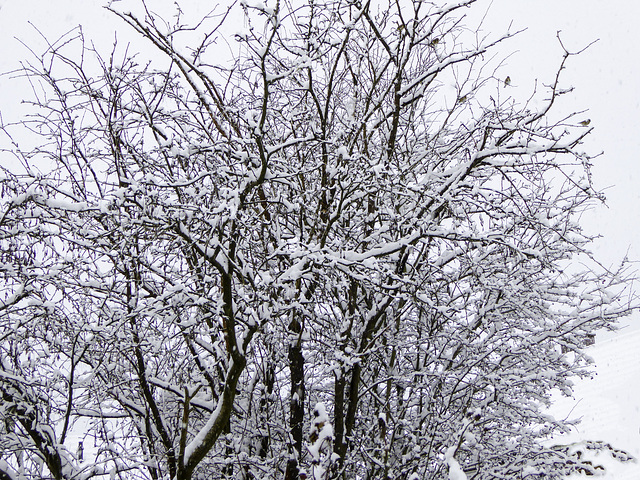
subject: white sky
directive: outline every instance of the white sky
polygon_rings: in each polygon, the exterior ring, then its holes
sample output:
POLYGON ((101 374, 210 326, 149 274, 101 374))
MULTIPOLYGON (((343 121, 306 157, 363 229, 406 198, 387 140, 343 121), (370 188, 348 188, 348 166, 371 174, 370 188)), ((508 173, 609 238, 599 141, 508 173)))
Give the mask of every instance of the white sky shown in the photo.
MULTIPOLYGON (((601 208, 585 216, 583 223, 589 233, 600 233, 603 237, 594 246, 595 254, 608 266, 614 264, 629 252, 630 258, 640 259, 640 170, 636 171, 637 158, 640 151, 640 95, 637 90, 640 85, 640 29, 636 27, 640 9, 640 3, 633 0, 485 0, 473 8, 488 9, 486 25, 497 32, 506 30, 512 20, 513 30, 528 29, 502 46, 505 55, 515 52, 507 61, 504 72, 512 77, 513 88, 530 92, 537 78, 540 82, 550 82, 561 59, 562 51, 555 36, 559 29, 565 46, 571 50, 578 50, 595 40, 600 40, 578 57, 572 57, 565 73, 563 86, 575 86, 575 92, 562 98, 566 112, 589 109, 584 118, 590 118, 594 130, 586 142, 585 150, 591 153, 605 152, 595 161, 594 176, 596 187, 606 189, 608 208, 601 208)), ((0 73, 19 68, 19 60, 30 57, 28 51, 16 38, 31 46, 37 52, 41 52, 45 44, 29 21, 49 39, 55 39, 81 23, 86 38, 95 41, 99 50, 110 52, 116 30, 120 41, 132 40, 132 50, 144 50, 146 46, 117 18, 100 7, 106 0, 0 0, 0 73)), ((6 76, 0 76, 0 111, 5 122, 19 118, 21 97, 28 96, 24 83, 6 76)), ((216 3, 209 0, 181 0, 184 12, 206 13, 216 3)), ((150 0, 149 4, 160 11, 173 4, 173 0, 150 0)), ((138 4, 138 0, 122 0, 114 4, 122 9, 138 4)))
POLYGON ((519 52, 509 60, 524 78, 512 77, 514 85, 530 85, 533 78, 548 78, 563 53, 555 37, 558 29, 566 47, 571 50, 579 50, 594 40, 599 41, 582 54, 571 59, 564 77, 567 85, 573 85, 575 90, 571 97, 564 99, 564 105, 571 105, 575 110, 590 109, 584 117, 591 118, 594 129, 585 145, 585 150, 592 153, 605 152, 594 163, 594 181, 597 187, 606 189, 609 209, 600 209, 584 218, 588 232, 599 233, 604 236, 593 249, 606 264, 611 264, 625 255, 628 248, 631 258, 640 259, 640 170, 636 173, 640 148, 640 96, 637 91, 640 86, 640 30, 637 25, 640 3, 630 0, 611 0, 607 2, 599 0, 494 0, 491 18, 513 19, 515 28, 523 26, 529 29, 512 42, 519 52))

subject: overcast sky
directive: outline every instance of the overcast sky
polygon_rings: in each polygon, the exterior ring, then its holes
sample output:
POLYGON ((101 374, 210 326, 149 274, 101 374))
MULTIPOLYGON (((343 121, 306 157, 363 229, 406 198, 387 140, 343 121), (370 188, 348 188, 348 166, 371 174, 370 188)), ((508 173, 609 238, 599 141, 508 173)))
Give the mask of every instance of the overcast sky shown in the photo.
POLYGON ((494 0, 491 11, 492 18, 505 20, 512 17, 516 27, 528 27, 527 31, 511 42, 519 51, 510 61, 524 77, 512 80, 525 86, 534 78, 548 77, 550 70, 558 61, 562 51, 555 37, 559 29, 565 46, 571 50, 579 50, 594 40, 599 40, 578 57, 573 57, 568 65, 565 78, 566 84, 575 86, 574 94, 563 102, 574 102, 576 110, 588 108, 587 117, 591 118, 594 129, 585 145, 585 150, 594 153, 604 152, 603 156, 594 161, 594 181, 597 187, 606 188, 609 208, 596 211, 584 220, 589 231, 602 233, 603 238, 596 246, 598 255, 609 264, 625 255, 628 247, 632 258, 640 259, 640 171, 638 167, 640 147, 640 96, 638 92, 640 85, 640 29, 636 28, 640 4, 631 0, 613 0, 606 2, 598 0, 494 0))
MULTIPOLYGON (((595 163, 594 180, 597 187, 606 189, 608 208, 601 208, 585 216, 583 222, 589 233, 601 233, 604 237, 593 246, 597 255, 607 265, 613 264, 629 251, 631 258, 640 259, 640 192, 640 171, 637 167, 640 148, 640 97, 637 90, 640 85, 640 30, 637 25, 640 3, 630 0, 497 0, 492 1, 479 2, 481 8, 489 7, 486 24, 489 29, 504 30, 513 22, 512 30, 528 29, 502 46, 505 55, 515 52, 508 60, 504 70, 511 76, 514 88, 531 91, 535 81, 550 82, 561 59, 562 50, 556 38, 556 32, 561 30, 561 38, 568 49, 578 51, 593 41, 599 40, 578 57, 573 57, 565 74, 563 86, 574 85, 575 92, 563 99, 563 108, 571 111, 589 109, 585 116, 595 128, 585 144, 585 150, 594 153, 605 152, 595 163)), ((134 38, 118 18, 101 8, 105 0, 0 0, 0 73, 17 68, 20 60, 28 56, 27 50, 16 38, 33 47, 34 51, 42 51, 45 45, 36 28, 50 39, 56 39, 80 23, 87 38, 95 40, 99 49, 109 52, 116 29, 121 40, 134 38)), ((24 82, 0 75, 0 109, 6 122, 19 116, 19 101, 26 95, 24 82)), ((213 3, 209 0, 183 0, 181 4, 184 11, 205 12, 213 3)), ((171 0, 152 0, 149 4, 160 10, 162 4, 173 4, 171 0)), ((133 4, 133 0, 124 0, 115 4, 122 7, 133 4)), ((133 42, 133 51, 140 45, 133 42)))

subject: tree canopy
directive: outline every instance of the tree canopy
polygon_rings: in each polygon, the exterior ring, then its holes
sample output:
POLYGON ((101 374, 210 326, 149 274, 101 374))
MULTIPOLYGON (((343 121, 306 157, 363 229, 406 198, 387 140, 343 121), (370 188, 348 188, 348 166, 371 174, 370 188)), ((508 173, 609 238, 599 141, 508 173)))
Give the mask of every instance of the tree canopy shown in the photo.
POLYGON ((578 114, 556 116, 555 108, 566 88, 560 75, 573 53, 566 50, 554 77, 528 102, 516 101, 493 59, 510 35, 494 36, 468 26, 464 14, 482 2, 365 2, 350 0, 277 1, 264 4, 246 1, 212 13, 195 26, 146 11, 139 16, 111 6, 112 12, 164 57, 142 65, 129 47, 114 46, 111 55, 85 43, 82 35, 65 37, 25 67, 24 74, 34 87, 36 112, 16 125, 3 125, 4 139, 15 139, 21 130, 38 134, 41 146, 24 152, 18 145, 3 150, 0 223, 0 395, 0 478, 247 479, 442 479, 555 478, 574 471, 593 473, 595 467, 547 441, 570 426, 546 413, 553 389, 570 394, 573 377, 587 374, 588 360, 581 351, 587 334, 610 327, 633 307, 625 262, 616 272, 601 267, 587 250, 591 239, 580 229, 580 214, 604 199, 591 185, 590 158, 580 147, 590 129, 578 114))

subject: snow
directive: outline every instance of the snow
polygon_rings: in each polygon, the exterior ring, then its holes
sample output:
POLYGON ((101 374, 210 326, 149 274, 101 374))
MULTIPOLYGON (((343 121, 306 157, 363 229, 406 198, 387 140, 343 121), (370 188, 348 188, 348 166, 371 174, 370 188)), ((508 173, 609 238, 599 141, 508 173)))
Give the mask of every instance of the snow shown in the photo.
POLYGON ((209 418, 205 425, 195 436, 191 442, 186 445, 184 453, 184 459, 183 464, 187 465, 192 455, 205 441, 207 436, 213 427, 220 414, 222 406, 222 397, 218 402, 216 408, 209 418))
MULTIPOLYGON (((600 342, 586 349, 586 353, 594 359, 596 365, 594 378, 576 381, 573 398, 556 396, 551 410, 556 418, 582 419, 569 434, 554 438, 554 443, 571 444, 587 440, 600 441, 627 452, 639 460, 624 463, 613 459, 608 451, 602 451, 597 454, 589 453, 593 458, 593 462, 604 466, 606 470, 601 478, 613 480, 640 480, 640 369, 638 353, 640 349, 640 330, 627 333, 622 331, 613 338, 600 342)), ((569 478, 585 478, 576 475, 569 478)))
MULTIPOLYGON (((194 437, 191 442, 186 445, 184 452, 184 459, 183 464, 187 465, 191 457, 194 453, 206 440, 207 436, 213 428, 220 415, 222 409, 223 399, 221 396, 218 401, 215 409, 211 414, 206 424, 202 428, 194 437)), ((230 371, 233 366, 233 359, 231 359, 229 364, 228 371, 230 371)))
POLYGON ((317 402, 313 411, 314 419, 310 431, 310 443, 307 447, 312 459, 312 476, 313 480, 321 480, 325 478, 326 469, 330 463, 335 461, 339 458, 336 454, 331 452, 331 443, 333 439, 333 428, 323 402, 317 402))
POLYGON ((468 480, 468 478, 457 461, 454 456, 456 450, 456 446, 452 446, 447 449, 445 456, 445 460, 448 465, 449 469, 449 480, 468 480))
POLYGON ((64 201, 64 200, 48 198, 45 202, 48 207, 66 210, 76 212, 86 211, 89 208, 87 202, 80 202, 64 201))
POLYGON ((320 402, 316 404, 313 413, 315 417, 311 428, 310 437, 312 441, 308 448, 314 460, 319 461, 321 456, 321 452, 325 449, 333 438, 333 429, 324 404, 320 402))

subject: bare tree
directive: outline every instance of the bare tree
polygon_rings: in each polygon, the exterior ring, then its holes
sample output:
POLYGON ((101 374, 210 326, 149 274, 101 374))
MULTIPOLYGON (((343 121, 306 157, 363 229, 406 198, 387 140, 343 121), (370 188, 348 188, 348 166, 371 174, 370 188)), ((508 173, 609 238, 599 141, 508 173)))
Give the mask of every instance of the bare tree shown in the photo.
MULTIPOLYGON (((510 34, 495 38, 467 28, 463 14, 476 0, 440 6, 425 2, 320 1, 239 5, 246 26, 231 39, 228 33, 235 9, 209 16, 196 26, 169 24, 149 10, 142 17, 109 8, 170 62, 167 68, 138 64, 136 56, 118 46, 105 58, 80 36, 51 44, 41 62, 25 65, 25 74, 35 88, 37 113, 16 127, 40 134, 44 144, 34 151, 10 150, 21 169, 4 168, 1 231, 3 294, 0 315, 0 390, 3 394, 0 471, 4 478, 141 478, 185 480, 199 478, 446 478, 450 468, 474 478, 557 477, 571 471, 593 472, 595 467, 560 448, 547 448, 544 439, 569 427, 545 413, 552 389, 570 392, 571 378, 586 373, 587 362, 580 350, 586 334, 611 326, 632 308, 625 265, 613 273, 598 266, 587 250, 590 241, 577 224, 580 213, 603 199, 591 186, 589 157, 579 147, 589 130, 575 114, 558 119, 553 108, 564 91, 560 74, 573 53, 566 51, 539 107, 515 102, 487 59, 510 34), (224 38, 242 47, 226 61, 219 54, 224 38), (178 47, 197 33, 201 43, 178 47), (576 258, 591 266, 579 271, 576 258)), ((8 139, 16 126, 3 126, 8 139)))

